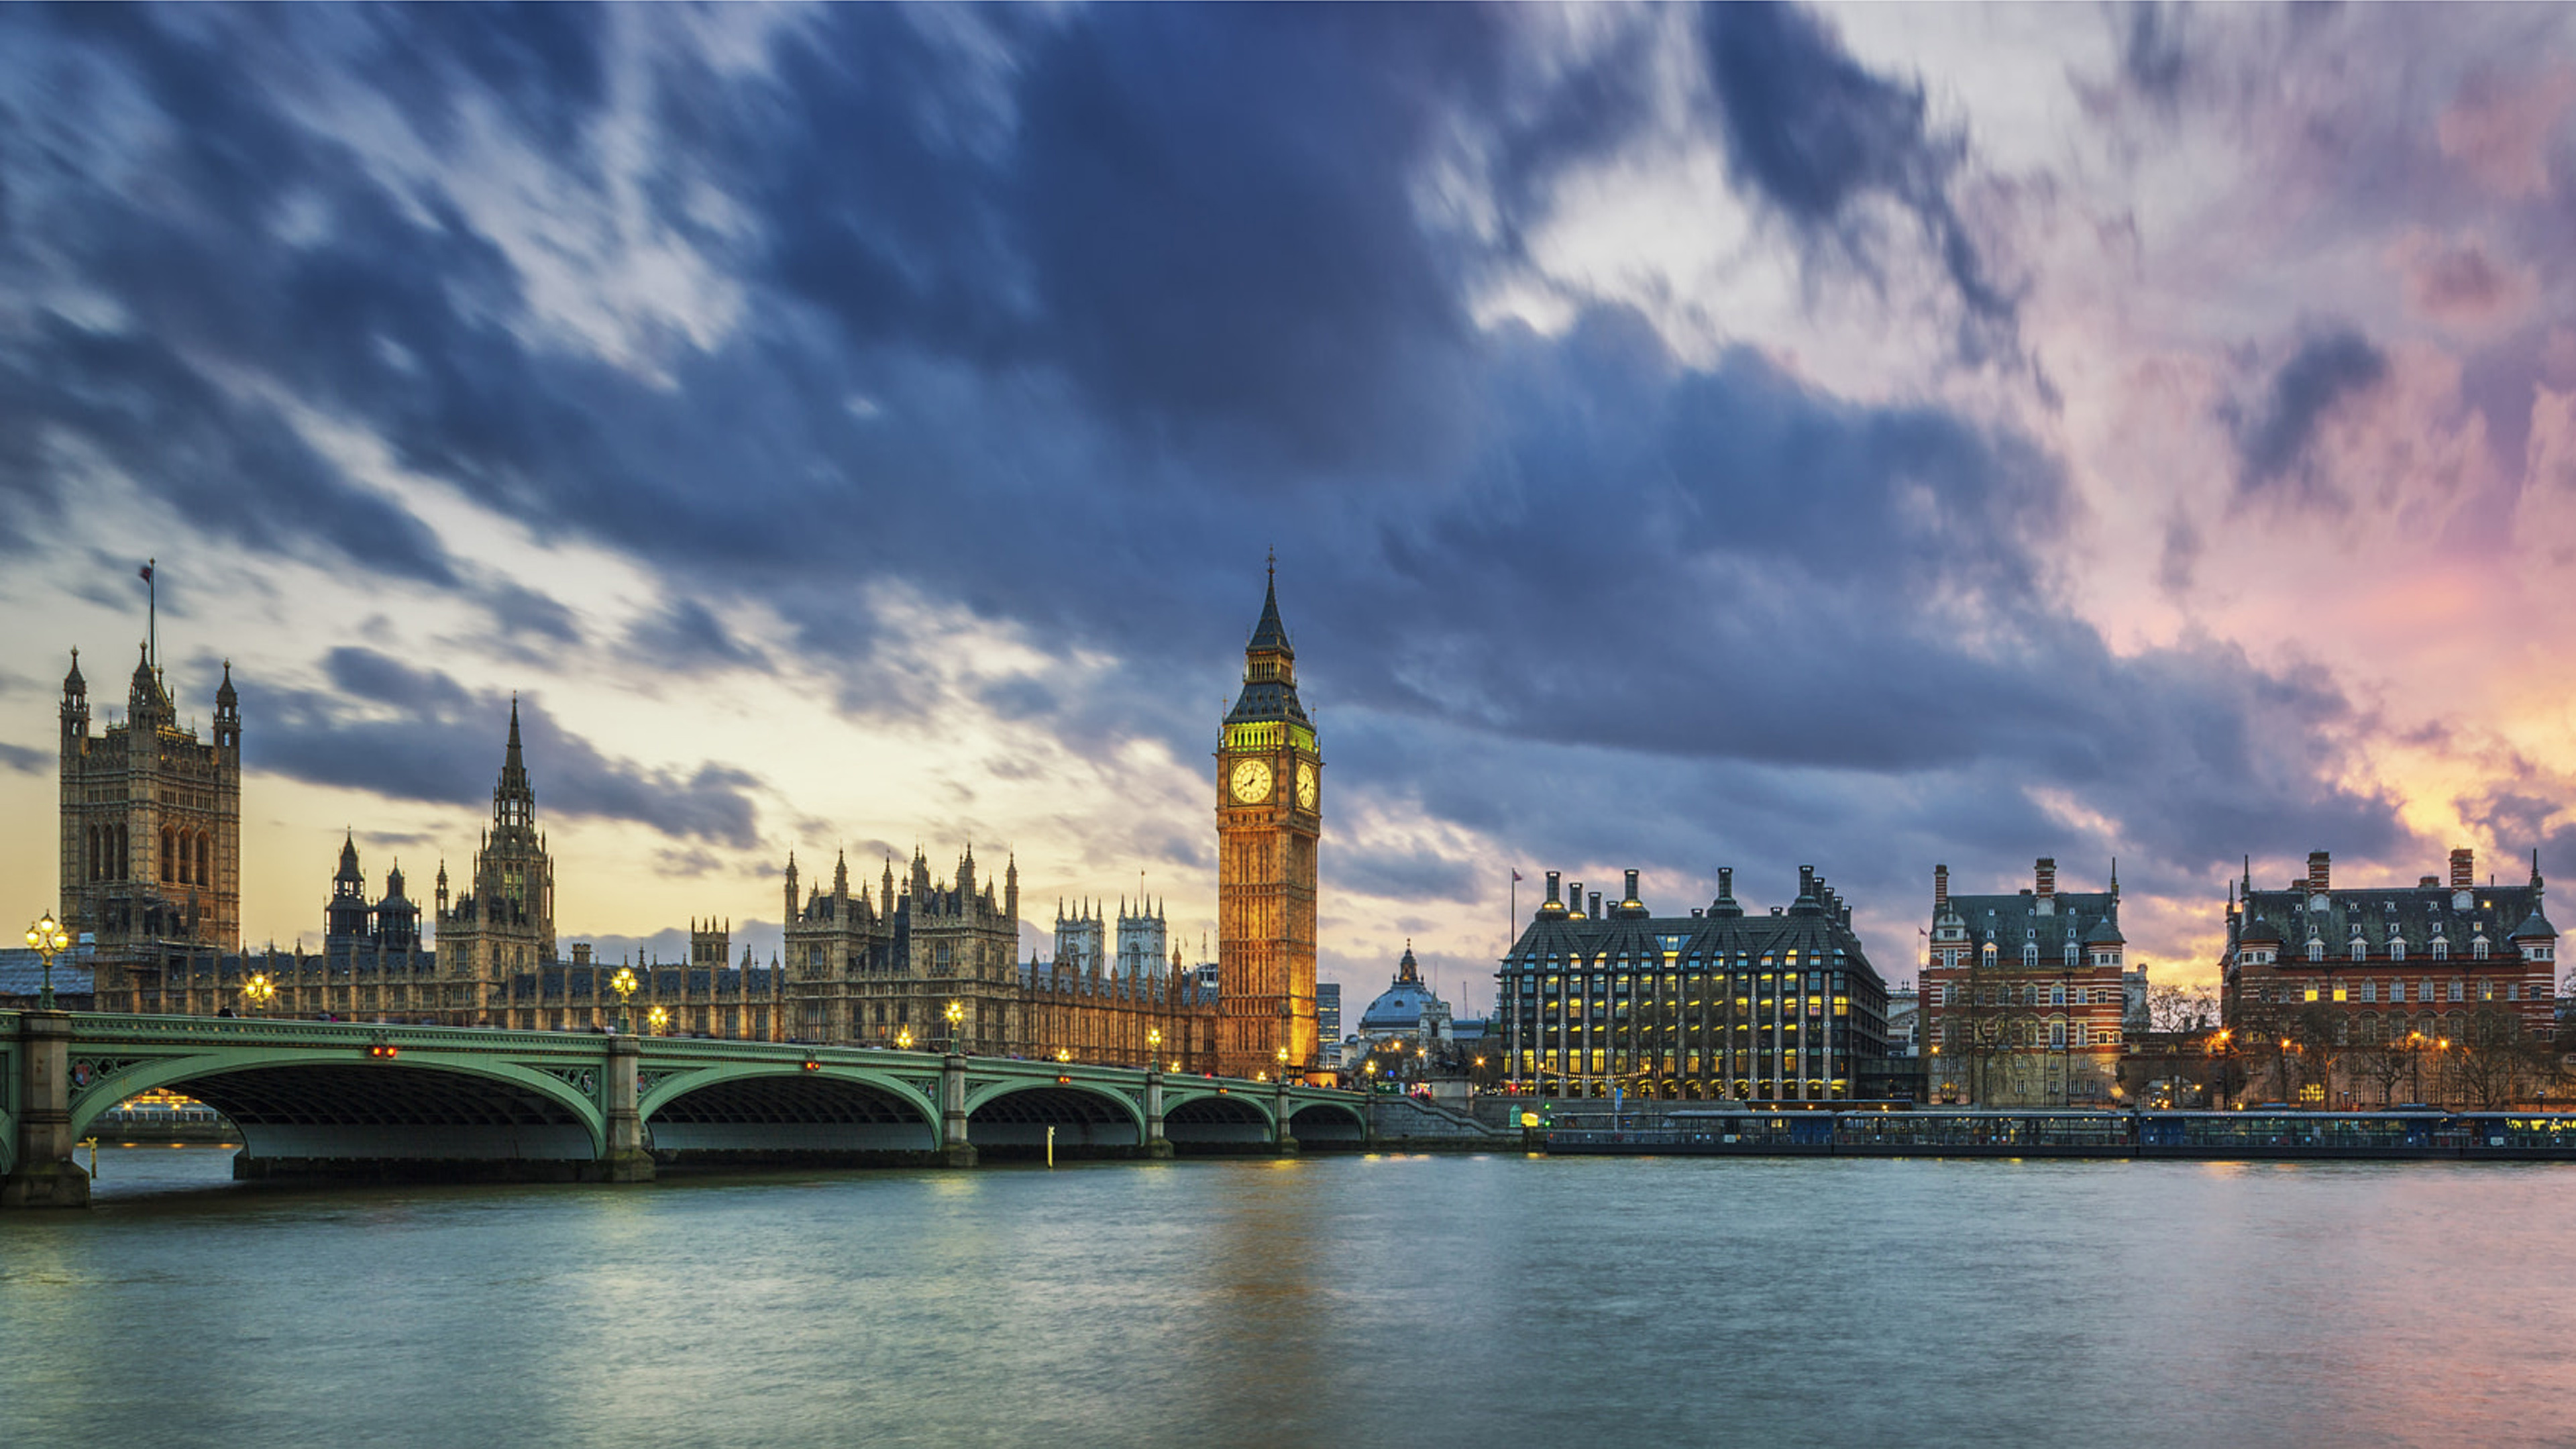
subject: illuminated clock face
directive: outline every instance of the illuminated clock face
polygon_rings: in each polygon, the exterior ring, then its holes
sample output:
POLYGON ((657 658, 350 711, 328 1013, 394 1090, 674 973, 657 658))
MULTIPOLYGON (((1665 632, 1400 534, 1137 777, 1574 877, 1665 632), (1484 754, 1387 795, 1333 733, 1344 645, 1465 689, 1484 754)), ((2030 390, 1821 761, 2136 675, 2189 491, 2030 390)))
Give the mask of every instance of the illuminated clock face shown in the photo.
POLYGON ((1318 774, 1314 763, 1300 760, 1297 773, 1297 801, 1300 807, 1310 811, 1316 808, 1319 790, 1318 774))
POLYGON ((1239 802, 1250 803, 1266 800, 1270 796, 1273 779, 1271 767, 1266 761, 1259 759, 1245 759, 1236 764, 1230 775, 1230 784, 1233 798, 1239 802))

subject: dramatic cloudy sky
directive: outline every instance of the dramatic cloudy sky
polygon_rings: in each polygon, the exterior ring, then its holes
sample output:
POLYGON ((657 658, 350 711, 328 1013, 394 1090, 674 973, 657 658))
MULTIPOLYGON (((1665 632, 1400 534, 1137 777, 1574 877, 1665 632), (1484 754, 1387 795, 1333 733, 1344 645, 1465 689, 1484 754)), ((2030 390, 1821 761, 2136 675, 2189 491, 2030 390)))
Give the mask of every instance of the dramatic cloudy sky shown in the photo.
POLYGON ((1936 861, 1970 889, 2012 889, 2041 854, 2093 889, 2117 856, 2132 941, 2160 977, 2205 978, 2225 883, 2246 853, 2268 886, 2330 848, 2341 880, 2414 880, 2456 843, 2575 869, 2576 13, 2564 7, 2128 8, 221 8, 0 11, 0 817, 0 871, 29 915, 51 896, 54 701, 71 646, 114 704, 143 628, 139 561, 160 559, 163 659, 185 710, 203 716, 225 657, 244 698, 247 933, 312 938, 344 826, 376 872, 470 857, 517 692, 568 936, 627 949, 711 913, 770 949, 782 863, 1017 850, 1034 943, 1061 896, 1163 895, 1192 952, 1214 918, 1211 752, 1270 550, 1328 760, 1323 969, 1365 998, 1410 936, 1452 997, 1485 1002, 1513 867, 1605 882, 1634 865, 1658 908, 1703 903, 1722 864, 1758 905, 1784 902, 1808 862, 1846 891, 1885 974, 1910 977, 1936 861))

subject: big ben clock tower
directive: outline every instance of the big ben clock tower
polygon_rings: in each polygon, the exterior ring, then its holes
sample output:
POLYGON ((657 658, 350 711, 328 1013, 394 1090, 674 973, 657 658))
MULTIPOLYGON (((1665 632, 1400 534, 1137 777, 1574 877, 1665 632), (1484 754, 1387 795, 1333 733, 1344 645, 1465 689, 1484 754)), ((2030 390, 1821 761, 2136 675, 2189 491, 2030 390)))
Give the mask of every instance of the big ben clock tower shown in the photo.
POLYGON ((1239 1078, 1278 1072, 1282 1047, 1291 1072, 1318 1066, 1316 1002, 1316 915, 1321 763, 1316 736, 1296 693, 1293 650, 1277 609, 1274 563, 1262 613, 1246 647, 1242 693, 1226 719, 1217 761, 1220 931, 1218 1071, 1239 1078))

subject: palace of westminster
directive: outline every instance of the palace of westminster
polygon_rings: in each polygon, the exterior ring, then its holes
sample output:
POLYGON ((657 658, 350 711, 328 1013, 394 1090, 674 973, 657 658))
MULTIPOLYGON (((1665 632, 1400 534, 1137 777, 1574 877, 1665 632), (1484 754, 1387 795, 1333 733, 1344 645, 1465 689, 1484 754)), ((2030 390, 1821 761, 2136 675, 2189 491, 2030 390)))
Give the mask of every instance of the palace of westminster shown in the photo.
POLYGON ((459 891, 440 866, 426 923, 397 864, 372 902, 353 838, 344 842, 326 906, 323 950, 241 950, 241 715, 227 664, 208 741, 183 726, 148 646, 130 681, 126 719, 95 733, 76 651, 61 699, 60 922, 88 944, 97 1010, 210 1015, 254 1009, 281 1016, 553 1030, 610 1030, 624 1013, 650 1029, 728 1037, 1055 1057, 1248 1077, 1320 1067, 1316 1010, 1316 893, 1322 757, 1295 685, 1294 653, 1278 613, 1274 580, 1247 647, 1242 693, 1225 720, 1216 762, 1220 932, 1215 966, 1185 967, 1160 906, 1139 900, 1106 921, 1097 905, 1058 906, 1053 962, 1018 959, 1020 887, 1015 861, 994 882, 966 849, 950 878, 936 879, 919 849, 900 878, 889 860, 873 890, 836 859, 829 881, 804 886, 792 852, 784 869, 785 950, 766 967, 730 956, 730 924, 691 921, 688 961, 607 963, 578 941, 559 953, 554 914, 554 862, 541 829, 514 702, 489 824, 459 891))

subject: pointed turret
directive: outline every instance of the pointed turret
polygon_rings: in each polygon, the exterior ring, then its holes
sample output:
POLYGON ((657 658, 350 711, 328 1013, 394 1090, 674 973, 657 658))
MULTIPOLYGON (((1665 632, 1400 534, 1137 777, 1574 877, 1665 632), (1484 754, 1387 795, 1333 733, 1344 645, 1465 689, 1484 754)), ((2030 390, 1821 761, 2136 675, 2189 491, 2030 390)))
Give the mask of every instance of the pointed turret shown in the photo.
POLYGON ((2535 848, 2533 855, 2529 889, 2532 899, 2530 913, 2508 938, 2518 943, 2554 941, 2556 934, 2554 927, 2546 918, 2543 907, 2545 884, 2539 868, 2538 854, 2535 848))
POLYGON ((525 763, 517 698, 514 694, 506 739, 504 764, 494 791, 494 830, 505 839, 533 835, 534 797, 525 763))
POLYGON ((169 725, 175 719, 175 710, 150 661, 148 647, 139 646, 139 662, 130 682, 129 701, 129 721, 136 728, 148 731, 169 725))
POLYGON ((227 658, 223 664, 222 679, 215 697, 216 703, 213 725, 214 742, 221 749, 238 751, 240 743, 240 720, 238 695, 230 678, 229 662, 227 658))
POLYGON ((1290 720, 1302 724, 1309 723, 1295 688, 1294 651, 1278 612, 1273 561, 1263 609, 1245 649, 1244 689, 1226 720, 1227 725, 1264 720, 1290 720))

